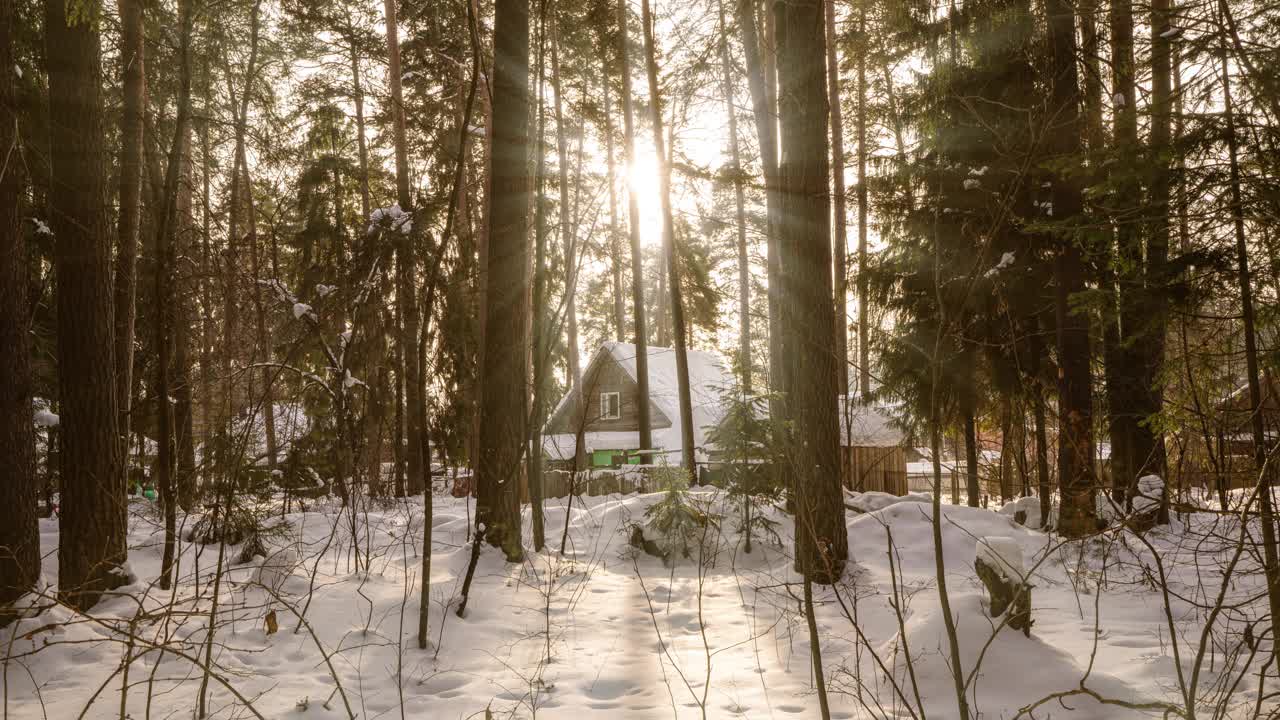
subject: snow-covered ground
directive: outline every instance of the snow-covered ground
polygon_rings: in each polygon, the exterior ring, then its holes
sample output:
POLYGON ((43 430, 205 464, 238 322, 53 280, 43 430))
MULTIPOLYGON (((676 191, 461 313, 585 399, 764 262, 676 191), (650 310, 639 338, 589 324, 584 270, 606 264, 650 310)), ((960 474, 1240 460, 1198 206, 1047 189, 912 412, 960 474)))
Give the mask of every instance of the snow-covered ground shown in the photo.
MULTIPOLYGON (((357 518, 359 553, 371 555, 368 572, 358 570, 349 516, 334 505, 288 515, 266 558, 238 565, 237 548, 228 548, 213 643, 206 645, 218 545, 184 545, 176 591, 156 589, 163 535, 153 506, 133 505, 130 565, 138 580, 82 617, 55 606, 5 629, 7 718, 191 718, 200 693, 204 653, 212 653, 207 705, 211 717, 459 718, 493 717, 758 718, 818 717, 801 589, 790 566, 791 527, 785 514, 769 509, 783 544, 757 540, 750 555, 743 552, 731 511, 703 545, 702 562, 684 559, 671 566, 628 547, 628 530, 661 495, 591 497, 573 504, 565 556, 557 554, 566 515, 564 501, 550 501, 545 512, 549 550, 514 566, 488 547, 481 555, 465 618, 454 615, 470 551, 467 501, 440 496, 434 506, 429 649, 417 649, 422 498, 371 506, 357 518), (279 631, 267 633, 269 612, 275 612, 279 631)), ((1064 545, 995 511, 947 505, 941 525, 947 580, 970 707, 982 718, 1011 718, 1052 694, 1089 688, 1027 711, 1023 718, 1112 718, 1161 716, 1104 702, 1185 704, 1175 665, 1175 647, 1189 679, 1206 617, 1196 603, 1213 604, 1238 526, 1205 513, 1147 535, 1157 555, 1129 532, 1064 545), (973 566, 979 539, 1001 536, 1001 554, 1020 546, 1033 589, 1034 625, 1028 638, 989 619, 973 566), (1161 559, 1171 595, 1160 592, 1155 557, 1161 559), (1179 641, 1171 643, 1165 600, 1179 641)), ((928 502, 901 502, 847 515, 852 561, 840 586, 814 588, 823 658, 834 718, 909 717, 956 718, 957 702, 937 585, 928 502)), ((1269 642, 1262 643, 1253 670, 1233 687, 1250 653, 1239 633, 1264 609, 1255 559, 1245 553, 1227 598, 1251 601, 1220 616, 1197 680, 1203 704, 1229 698, 1229 717, 1251 712, 1269 642)), ((41 521, 46 578, 56 583, 57 521, 41 521)), ((695 499, 726 513, 722 499, 697 491, 695 499)))

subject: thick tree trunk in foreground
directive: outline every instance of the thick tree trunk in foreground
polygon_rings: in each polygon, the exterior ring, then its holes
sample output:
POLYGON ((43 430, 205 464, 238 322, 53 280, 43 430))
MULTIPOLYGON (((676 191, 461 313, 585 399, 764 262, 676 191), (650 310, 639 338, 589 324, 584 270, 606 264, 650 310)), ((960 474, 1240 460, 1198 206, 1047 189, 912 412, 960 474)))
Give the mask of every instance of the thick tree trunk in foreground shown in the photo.
POLYGON ((33 587, 41 572, 37 504, 39 485, 36 469, 35 440, 32 418, 32 384, 28 297, 28 262, 25 237, 21 231, 21 201, 25 179, 16 102, 16 74, 8 69, 14 67, 13 36, 15 29, 15 0, 0 0, 0 67, 7 70, 0 73, 0 147, 12 149, 7 171, 0 175, 0 309, 0 377, 5 378, 0 384, 0 628, 10 622, 4 608, 33 587))
POLYGON ((110 262, 111 238, 109 223, 101 93, 101 52, 96 14, 102 11, 97 2, 86 5, 93 19, 70 24, 64 2, 45 0, 45 21, 49 79, 51 199, 50 225, 55 235, 55 271, 58 282, 57 332, 59 389, 62 406, 62 498, 60 519, 59 594, 68 604, 83 610, 91 609, 104 591, 117 587, 125 580, 121 566, 127 558, 127 508, 117 400, 113 337, 113 293, 110 262))
POLYGON ((525 320, 528 314, 525 267, 528 261, 528 208, 532 189, 526 166, 529 128, 529 0, 497 0, 495 11, 495 82, 493 104, 492 193, 488 200, 490 209, 487 306, 484 361, 481 377, 480 459, 477 476, 478 487, 477 522, 488 542, 502 549, 511 563, 522 559, 519 477, 521 458, 527 436, 525 410, 527 367, 525 320))
POLYGON ((787 376, 806 380, 789 384, 785 403, 787 419, 792 423, 792 440, 788 445, 796 510, 795 554, 800 571, 816 582, 832 583, 842 576, 848 553, 838 456, 839 438, 837 419, 837 366, 832 329, 834 322, 829 231, 827 120, 828 114, 824 66, 822 0, 799 0, 776 6, 782 158, 779 167, 783 203, 780 245, 784 275, 783 325, 788 336, 787 376))
MULTIPOLYGON (((633 318, 638 392, 637 408, 639 427, 639 443, 644 451, 652 448, 651 422, 649 402, 648 353, 648 332, 644 296, 644 274, 639 226, 640 222, 635 178, 628 177, 627 183, 629 232, 631 260, 633 318)), ((626 166, 633 167, 635 158, 635 138, 633 100, 629 60, 628 17, 626 0, 618 0, 620 70, 622 78, 622 99, 626 166)), ((647 455, 640 458, 647 464, 651 459, 647 455)), ((586 409, 585 397, 582 405, 586 409)))
MULTIPOLYGON (((1087 314, 1070 310, 1070 297, 1086 289, 1086 270, 1079 237, 1061 236, 1055 267, 1056 295, 1055 302, 1058 325, 1059 389, 1059 484, 1061 499, 1059 530, 1068 537, 1078 537, 1094 531, 1096 526, 1095 479, 1093 463, 1092 410, 1089 322, 1087 314)), ((1082 145, 1082 135, 1079 113, 1080 95, 1076 62, 1076 46, 1073 9, 1066 0, 1048 0, 1048 37, 1051 54, 1052 101, 1049 115, 1055 125, 1047 131, 1051 152, 1059 158, 1079 158, 1082 145)), ((1055 219, 1071 221, 1079 216, 1083 207, 1077 176, 1064 171, 1053 181, 1052 198, 1055 219)))
POLYGON ((650 93, 650 104, 655 150, 659 163, 659 195, 663 216, 663 246, 666 263, 671 315, 671 325, 677 370, 678 398, 681 421, 682 465, 695 483, 697 478, 696 457, 687 350, 687 332, 682 294, 679 251, 676 247, 670 192, 671 164, 666 153, 659 84, 658 84, 654 29, 649 0, 641 0, 647 74, 650 93))

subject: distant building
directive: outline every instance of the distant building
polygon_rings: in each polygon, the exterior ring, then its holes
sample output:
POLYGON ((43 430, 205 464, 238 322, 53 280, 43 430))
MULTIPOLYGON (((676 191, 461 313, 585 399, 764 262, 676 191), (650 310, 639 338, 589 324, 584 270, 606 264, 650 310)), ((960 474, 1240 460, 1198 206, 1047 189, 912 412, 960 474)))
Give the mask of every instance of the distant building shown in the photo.
MULTIPOLYGON (((577 432, 582 430, 583 449, 579 468, 607 468, 640 463, 643 450, 651 451, 652 462, 678 466, 682 461, 682 439, 675 355, 673 348, 648 347, 648 357, 652 448, 642 448, 639 439, 639 408, 635 345, 608 341, 597 350, 584 371, 582 385, 586 402, 584 411, 577 391, 569 391, 552 413, 545 430, 542 449, 550 461, 564 468, 575 459, 577 432)), ((885 408, 840 401, 842 481, 847 488, 905 494, 907 490, 906 455, 903 433, 896 427, 885 408)), ((690 350, 688 356, 697 462, 715 462, 717 452, 706 440, 707 433, 723 416, 722 392, 734 386, 733 373, 713 354, 690 350)))

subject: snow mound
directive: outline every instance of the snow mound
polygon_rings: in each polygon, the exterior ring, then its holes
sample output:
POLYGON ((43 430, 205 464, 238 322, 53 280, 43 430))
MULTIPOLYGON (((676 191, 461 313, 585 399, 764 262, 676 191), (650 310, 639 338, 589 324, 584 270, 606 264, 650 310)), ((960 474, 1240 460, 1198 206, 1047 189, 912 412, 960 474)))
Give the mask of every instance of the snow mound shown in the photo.
POLYGON ((1025 513, 1025 520, 1023 525, 1030 528, 1039 528, 1042 524, 1041 519, 1040 498, 1032 496, 1018 498, 1006 504, 999 510, 1001 514, 1013 519, 1019 511, 1025 513))
POLYGON ((1136 514, 1141 514, 1153 511, 1158 508, 1165 493, 1165 482, 1158 475, 1150 474, 1139 478, 1137 485, 1137 493, 1133 500, 1133 509, 1136 514))
POLYGON ((878 511, 899 503, 931 503, 933 499, 930 493, 917 493, 913 492, 903 496, 877 491, 868 491, 861 493, 847 493, 847 504, 863 513, 869 513, 878 511))
POLYGON ((299 557, 294 547, 288 546, 270 553, 255 570, 253 574, 253 581, 267 589, 273 594, 279 594, 284 582, 292 573, 299 563, 299 557))
MULTIPOLYGON (((1077 689, 1086 670, 1067 653, 1034 635, 1028 638, 1005 627, 992 639, 996 626, 984 613, 980 594, 953 592, 951 600, 962 670, 967 675, 981 659, 980 669, 967 690, 970 707, 999 708, 1027 707, 1053 693, 1077 689)), ((893 635, 880 649, 882 657, 901 656, 904 647, 909 650, 914 666, 915 678, 927 716, 954 717, 957 703, 951 671, 950 649, 943 613, 935 606, 929 610, 912 614, 905 624, 905 645, 902 634, 893 635)), ((1113 720, 1148 717, 1138 712, 1102 704, 1088 696, 1076 696, 1068 700, 1071 720, 1113 720)), ((1126 683, 1095 668, 1085 686, 1105 697, 1136 701, 1146 700, 1126 683)), ((910 678, 903 677, 904 688, 909 696, 910 678)))
POLYGON ((976 546, 975 559, 998 571, 1008 580, 1021 582, 1025 577, 1025 572, 1022 548, 1013 538, 1005 536, 988 536, 979 540, 976 546))

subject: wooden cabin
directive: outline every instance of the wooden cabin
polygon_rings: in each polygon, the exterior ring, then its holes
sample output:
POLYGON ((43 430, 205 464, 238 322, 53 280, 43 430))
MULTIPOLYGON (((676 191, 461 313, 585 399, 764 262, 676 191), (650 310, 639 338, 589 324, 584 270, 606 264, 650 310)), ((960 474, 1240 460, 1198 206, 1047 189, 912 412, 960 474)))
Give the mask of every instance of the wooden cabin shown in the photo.
MULTIPOLYGON (((625 464, 640 464, 642 456, 639 450, 648 450, 652 463, 676 466, 682 463, 682 438, 675 356, 673 348, 648 347, 649 410, 652 448, 641 448, 639 441, 639 399, 636 346, 628 343, 606 342, 596 352, 583 372, 582 393, 572 390, 560 401, 546 425, 543 444, 544 452, 553 464, 566 465, 575 459, 577 434, 581 431, 584 441, 578 460, 578 469, 616 467, 625 464), (579 396, 585 397, 585 409, 579 396)), ((699 462, 709 458, 705 437, 707 429, 717 423, 721 416, 721 391, 734 385, 732 375, 715 355, 689 349, 688 357, 696 455, 699 462)))
POLYGON ((895 425, 887 407, 861 404, 851 398, 841 398, 839 406, 841 433, 841 447, 840 451, 842 480, 845 487, 859 492, 878 491, 898 495, 906 495, 908 491, 907 464, 907 451, 904 433, 895 425))
MULTIPOLYGON (((648 347, 652 448, 642 448, 639 442, 639 411, 635 345, 608 341, 598 349, 583 372, 585 407, 574 390, 561 399, 546 426, 542 448, 553 469, 607 469, 639 464, 646 454, 653 464, 681 465, 682 443, 674 350, 661 347, 648 347), (576 438, 580 431, 583 439, 581 454, 577 454, 576 438)), ((902 495, 907 493, 906 449, 902 432, 895 426, 886 407, 840 401, 842 481, 847 488, 863 491, 873 490, 902 495)), ((722 393, 734 385, 734 377, 718 358, 706 352, 688 351, 696 456, 701 468, 715 468, 717 452, 706 440, 707 431, 718 423, 723 414, 722 393)))

